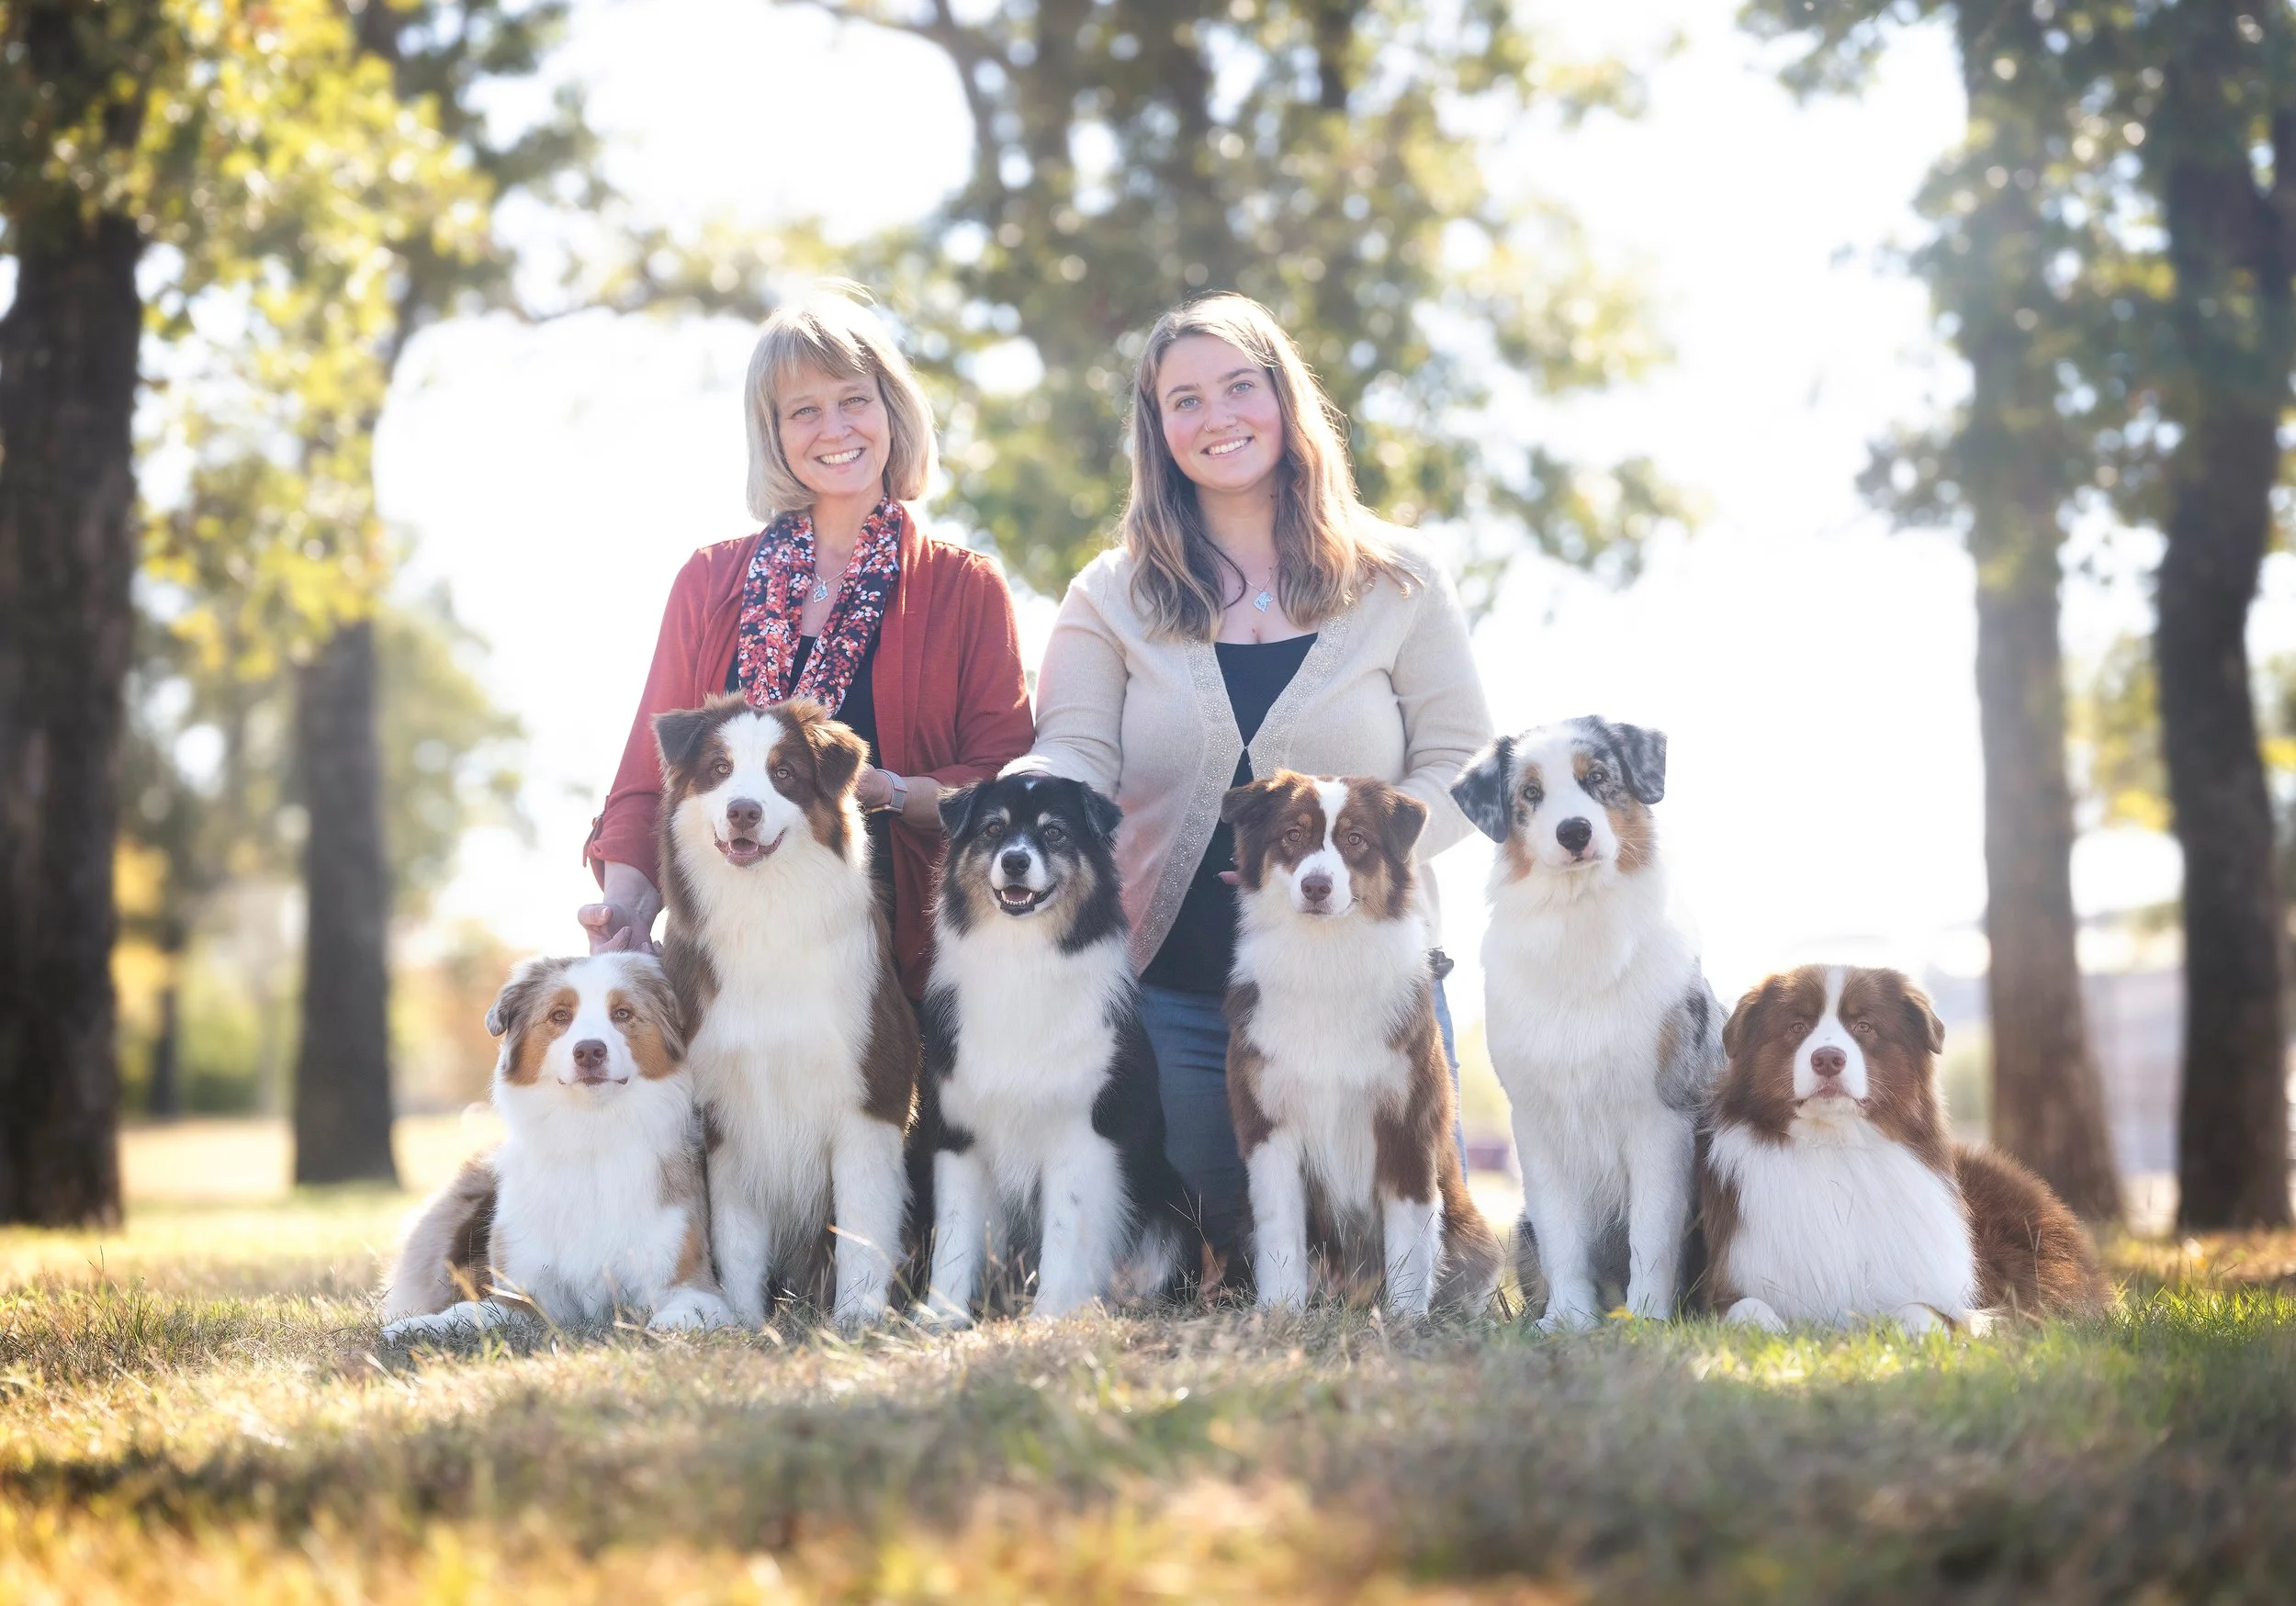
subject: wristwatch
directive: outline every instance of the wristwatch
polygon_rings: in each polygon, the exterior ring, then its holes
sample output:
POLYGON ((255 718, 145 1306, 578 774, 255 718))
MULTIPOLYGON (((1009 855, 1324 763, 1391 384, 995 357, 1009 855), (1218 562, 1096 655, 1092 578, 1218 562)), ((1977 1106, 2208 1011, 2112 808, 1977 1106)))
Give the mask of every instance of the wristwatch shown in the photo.
POLYGON ((905 777, 888 770, 884 772, 887 776, 891 791, 890 801, 881 805, 876 812, 887 812, 899 813, 905 810, 909 787, 905 777))

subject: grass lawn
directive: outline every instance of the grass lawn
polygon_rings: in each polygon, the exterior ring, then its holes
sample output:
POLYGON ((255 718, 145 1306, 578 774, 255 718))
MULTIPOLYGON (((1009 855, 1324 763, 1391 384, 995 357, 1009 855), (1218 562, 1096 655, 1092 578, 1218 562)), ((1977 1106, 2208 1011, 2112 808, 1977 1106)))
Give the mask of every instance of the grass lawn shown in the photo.
POLYGON ((2114 1247, 2123 1308, 2105 1322, 1917 1343, 1889 1333, 1784 1337, 1632 1323, 1559 1341, 1495 1323, 1399 1334, 1358 1315, 1270 1324, 1239 1313, 996 1329, 941 1339, 895 1330, 848 1343, 816 1331, 677 1340, 612 1331, 406 1354, 379 1352, 368 1290, 409 1196, 355 1192, 276 1201, 144 1204, 117 1235, 0 1233, 0 1600, 2282 1600, 2296 1592, 2296 1238, 2114 1247))

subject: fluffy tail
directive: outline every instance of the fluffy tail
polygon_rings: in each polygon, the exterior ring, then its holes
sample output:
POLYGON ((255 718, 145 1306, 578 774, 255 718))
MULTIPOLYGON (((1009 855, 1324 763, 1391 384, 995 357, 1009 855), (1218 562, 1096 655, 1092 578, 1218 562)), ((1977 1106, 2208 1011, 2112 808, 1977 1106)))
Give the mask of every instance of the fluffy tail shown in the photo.
POLYGON ((382 1318, 386 1323, 414 1316, 435 1314, 460 1301, 482 1297, 488 1287, 490 1239, 496 1206, 497 1178, 491 1151, 469 1159, 451 1182, 424 1206, 412 1222, 384 1286, 382 1318))
POLYGON ((1977 1264, 1979 1306, 2016 1316, 2094 1316, 2104 1309, 2111 1298, 2091 1237, 2072 1212, 2041 1179, 2008 1155, 1990 1149, 1956 1146, 1955 1173, 1969 1215, 1977 1264))
POLYGON ((1438 1179, 1444 1211, 1444 1260, 1434 1300, 1436 1308, 1479 1316, 1488 1308, 1500 1278, 1503 1256, 1500 1243, 1473 1200, 1455 1146, 1450 1142, 1446 1132, 1440 1145, 1438 1179))

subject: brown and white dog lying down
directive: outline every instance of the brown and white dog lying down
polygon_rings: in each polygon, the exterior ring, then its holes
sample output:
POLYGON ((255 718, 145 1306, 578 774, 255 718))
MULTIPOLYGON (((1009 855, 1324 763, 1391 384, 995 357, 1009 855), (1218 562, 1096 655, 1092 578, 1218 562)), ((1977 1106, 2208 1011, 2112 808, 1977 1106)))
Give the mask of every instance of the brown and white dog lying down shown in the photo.
POLYGON ((1334 1285, 1384 1284, 1387 1310, 1408 1320, 1436 1307, 1477 1314, 1486 1308, 1499 1275, 1500 1247, 1469 1196, 1453 1136, 1454 1092, 1435 1019, 1427 929, 1414 896, 1412 849, 1427 819, 1426 805, 1377 779, 1320 779, 1281 770, 1226 793, 1221 816, 1234 827, 1240 888, 1238 940, 1229 997, 1228 1087, 1239 1146, 1246 1165, 1254 1275, 1261 1307, 1303 1307, 1319 1267, 1334 1285))
POLYGON ((1944 1034, 1926 997, 1897 971, 1810 965, 1770 978, 1741 999, 1724 1033, 1729 1064, 1717 1090, 1701 1164, 1701 1209, 1708 1252, 1707 1302, 1731 1320, 1770 1328, 1887 1317, 1918 1332, 1944 1325, 1982 1327, 1996 1315, 2092 1314, 2108 1300, 2090 1237, 2046 1185, 2005 1154, 1951 1142, 1933 1062, 1944 1034))
POLYGON ((735 696, 655 718, 664 779, 660 816, 667 928, 663 959, 689 1030, 689 1057, 708 1136, 712 1248, 725 1297, 745 1323, 762 1322, 779 1296, 826 1307, 847 1326, 883 1317, 899 1257, 907 1195, 903 1138, 912 1117, 918 1059, 916 1020, 899 988, 854 790, 867 745, 810 701, 755 708, 735 696))
POLYGON ((676 1022, 676 1005, 659 964, 650 956, 616 952, 586 958, 530 960, 516 971, 488 1015, 488 1030, 502 1039, 491 1097, 506 1130, 500 1148, 473 1159, 418 1216, 385 1286, 385 1342, 495 1327, 527 1310, 562 1326, 602 1320, 622 1308, 646 1314, 655 1328, 715 1326, 731 1320, 710 1271, 700 1124, 676 1022))

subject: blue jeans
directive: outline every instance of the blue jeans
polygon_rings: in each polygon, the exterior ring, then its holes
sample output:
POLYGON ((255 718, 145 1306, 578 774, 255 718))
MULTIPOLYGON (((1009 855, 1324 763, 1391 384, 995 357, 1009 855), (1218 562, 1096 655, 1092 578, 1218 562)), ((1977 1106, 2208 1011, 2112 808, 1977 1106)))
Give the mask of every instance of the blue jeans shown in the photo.
MULTIPOLYGON (((1225 1078, 1228 1036, 1221 996, 1142 985, 1142 1016, 1157 1061, 1161 1102, 1165 1116, 1167 1154, 1185 1181, 1201 1198, 1205 1233, 1217 1252, 1229 1253, 1236 1243, 1246 1195, 1246 1174, 1234 1134, 1225 1078)), ((1458 1072, 1452 1021, 1442 982, 1434 989, 1436 1019, 1457 1093, 1458 1072)), ((1464 1166, 1463 1129, 1455 1123, 1455 1136, 1464 1166)))

